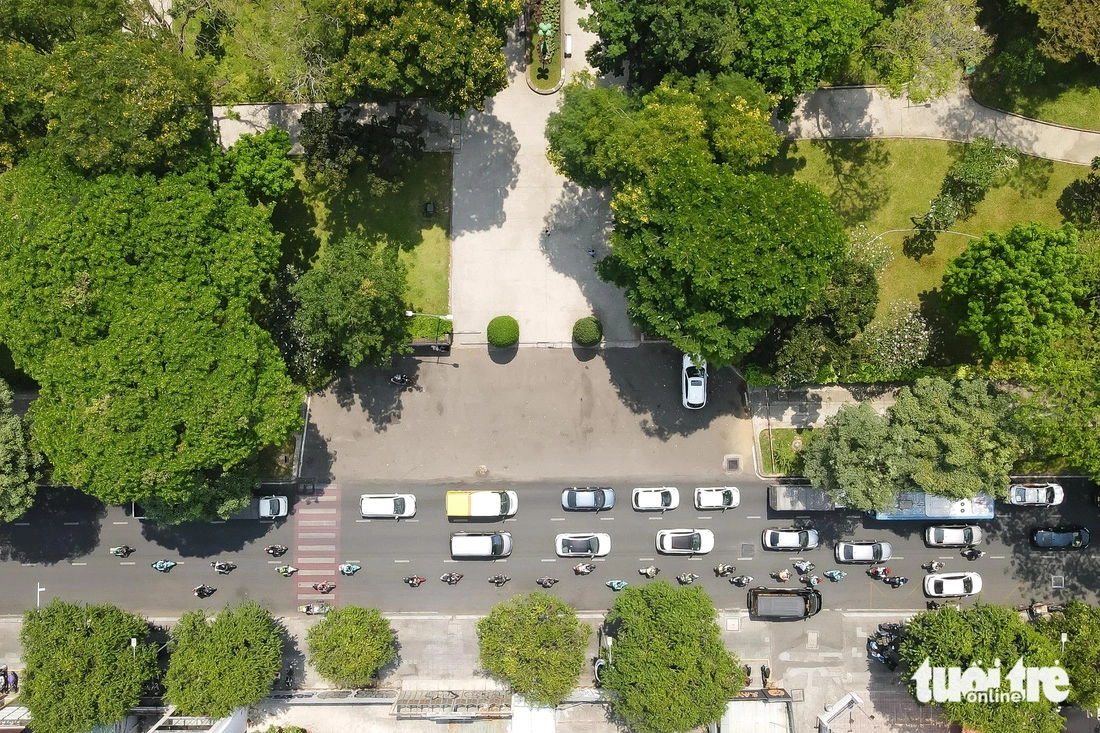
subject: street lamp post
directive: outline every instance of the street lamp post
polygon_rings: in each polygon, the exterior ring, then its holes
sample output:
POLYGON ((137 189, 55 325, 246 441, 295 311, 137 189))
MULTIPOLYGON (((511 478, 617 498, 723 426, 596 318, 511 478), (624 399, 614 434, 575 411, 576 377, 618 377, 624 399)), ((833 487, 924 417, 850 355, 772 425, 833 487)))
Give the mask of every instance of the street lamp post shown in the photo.
POLYGON ((39 584, 37 584, 36 603, 36 608, 40 608, 40 601, 41 593, 46 589, 39 584))

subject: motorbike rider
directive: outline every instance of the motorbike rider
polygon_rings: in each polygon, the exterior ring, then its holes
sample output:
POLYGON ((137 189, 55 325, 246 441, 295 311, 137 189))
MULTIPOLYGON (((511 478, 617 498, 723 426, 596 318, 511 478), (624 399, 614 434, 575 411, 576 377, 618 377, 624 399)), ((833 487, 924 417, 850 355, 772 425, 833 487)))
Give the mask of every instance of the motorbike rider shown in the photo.
POLYGON ((203 584, 193 589, 193 594, 201 599, 205 599, 211 595, 216 591, 216 588, 203 584))
POLYGON ((339 572, 343 575, 347 576, 351 576, 355 574, 360 568, 360 566, 354 564, 346 563, 338 566, 339 572))
POLYGON ((595 565, 591 563, 582 563, 577 564, 572 568, 574 573, 577 575, 587 575, 594 571, 595 565))
POLYGON ((285 546, 281 545, 271 545, 264 548, 265 552, 275 557, 279 557, 286 553, 289 548, 285 546))
POLYGON ((229 574, 236 566, 230 563, 218 561, 219 562, 211 562, 211 566, 218 574, 229 574))
POLYGON ((440 580, 450 585, 455 585, 464 577, 462 573, 449 572, 440 576, 440 580))
POLYGON ((501 587, 511 579, 503 574, 499 574, 489 578, 488 582, 492 583, 498 587, 501 587))
POLYGON ((116 547, 111 547, 111 553, 116 556, 126 558, 135 551, 133 548, 127 545, 116 547))
POLYGON ((647 567, 639 569, 639 574, 640 574, 650 579, 655 578, 659 574, 660 570, 657 566, 652 565, 647 567))
POLYGON ((536 583, 542 587, 547 589, 551 587, 560 580, 553 578, 549 576, 544 576, 537 579, 536 583))

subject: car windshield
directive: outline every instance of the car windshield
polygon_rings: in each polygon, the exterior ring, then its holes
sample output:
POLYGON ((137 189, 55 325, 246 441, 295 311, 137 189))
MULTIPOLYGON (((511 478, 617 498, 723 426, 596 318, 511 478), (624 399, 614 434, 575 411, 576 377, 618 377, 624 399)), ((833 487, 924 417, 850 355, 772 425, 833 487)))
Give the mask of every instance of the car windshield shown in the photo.
POLYGON ((804 545, 808 544, 808 533, 804 531, 799 531, 797 534, 797 541, 800 545, 804 545))
POLYGON ((933 582, 933 587, 936 593, 939 594, 943 593, 944 589, 944 582, 941 580, 937 580, 933 582))
POLYGON ((972 530, 969 527, 962 530, 962 540, 968 544, 972 542, 973 534, 972 530))
POLYGON ((503 553, 503 538, 499 535, 493 535, 491 542, 492 547, 491 551, 492 555, 499 555, 503 553))
POLYGON ((500 494, 501 504, 501 508, 500 512, 501 516, 508 515, 510 506, 508 494, 502 491, 500 494))
POLYGON ((962 587, 964 591, 968 593, 973 590, 973 579, 968 576, 963 579, 962 583, 962 587))
POLYGON ((394 498, 394 514, 401 514, 405 513, 405 499, 401 497, 394 498))
POLYGON ((602 491, 594 491, 592 492, 587 492, 587 496, 585 498, 585 502, 589 505, 599 508, 603 507, 604 503, 604 496, 602 491))

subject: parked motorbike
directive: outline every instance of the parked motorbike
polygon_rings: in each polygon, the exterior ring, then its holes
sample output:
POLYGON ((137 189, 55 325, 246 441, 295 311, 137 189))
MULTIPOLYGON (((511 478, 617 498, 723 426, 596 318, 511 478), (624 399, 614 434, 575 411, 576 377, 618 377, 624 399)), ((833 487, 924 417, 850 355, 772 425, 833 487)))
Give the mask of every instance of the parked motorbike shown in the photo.
POLYGON ((116 547, 112 547, 110 550, 111 554, 118 557, 126 558, 135 551, 134 548, 130 547, 127 545, 116 547))
POLYGON ((735 565, 727 564, 720 564, 714 568, 714 570, 716 577, 725 577, 732 574, 736 569, 735 565))
POLYGON ((280 557, 290 549, 288 547, 281 545, 271 545, 264 548, 265 552, 275 557, 280 557))
POLYGON ((162 559, 151 564, 151 567, 159 572, 168 573, 176 564, 175 562, 162 559))
POLYGON ((741 575, 729 579, 730 583, 739 587, 744 587, 750 583, 755 579, 751 576, 745 575, 741 575))
POLYGON ((548 576, 544 576, 537 579, 536 583, 540 586, 547 589, 551 588, 554 585, 559 582, 559 580, 548 576))
POLYGON ((356 564, 345 563, 338 566, 338 569, 341 574, 347 576, 352 576, 362 568, 356 564))
POLYGON ((869 652, 871 657, 887 666, 890 671, 896 670, 898 663, 891 658, 879 652, 869 652))
POLYGON ((595 565, 591 563, 579 563, 573 567, 573 572, 577 575, 587 575, 591 573, 595 570, 595 565))
POLYGON ((645 577, 650 579, 654 578, 659 574, 660 570, 657 566, 652 565, 644 568, 640 568, 638 572, 645 577))
POLYGON ((450 585, 454 585, 458 583, 464 576, 460 573, 449 572, 440 576, 440 580, 450 585))
POLYGON ((761 683, 763 687, 768 687, 771 674, 771 668, 766 664, 762 664, 760 669, 761 673, 761 683))
POLYGON ((390 379, 390 383, 396 386, 406 388, 410 388, 414 386, 415 382, 414 378, 409 375, 401 373, 393 375, 390 379))
POLYGON ((846 572, 834 569, 824 571, 823 575, 829 579, 833 582, 838 582, 842 580, 847 574, 846 572))

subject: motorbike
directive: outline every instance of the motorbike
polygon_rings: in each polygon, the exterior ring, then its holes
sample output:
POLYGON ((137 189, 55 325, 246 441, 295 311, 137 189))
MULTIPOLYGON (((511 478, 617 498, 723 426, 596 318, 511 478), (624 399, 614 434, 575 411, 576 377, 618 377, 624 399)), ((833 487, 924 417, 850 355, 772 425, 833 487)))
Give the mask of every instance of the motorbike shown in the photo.
POLYGON ((159 572, 168 573, 176 564, 175 562, 161 559, 151 564, 151 567, 159 572))
POLYGON ((357 571, 361 569, 360 565, 354 564, 346 563, 338 566, 338 569, 341 575, 349 576, 353 576, 357 571))
POLYGON ((725 577, 732 574, 737 568, 733 565, 729 564, 720 564, 714 568, 715 577, 725 577))
POLYGON ((299 612, 309 615, 322 615, 327 614, 331 608, 325 600, 304 605, 298 607, 299 612))
POLYGON ((887 666, 890 671, 896 670, 897 666, 897 662, 881 652, 872 651, 870 652, 871 657, 887 666))
POLYGON ((905 630, 901 623, 890 622, 888 623, 883 623, 879 624, 878 628, 881 633, 899 635, 905 630))
POLYGON ((892 576, 884 579, 884 582, 890 585, 894 588, 899 588, 904 585, 908 582, 908 578, 903 576, 892 576))
POLYGON ((770 577, 777 581, 781 582, 785 582, 789 580, 792 576, 791 572, 787 569, 783 569, 783 570, 770 573, 770 577))
POLYGON ((212 595, 216 592, 216 588, 206 585, 201 585, 193 589, 193 593, 200 599, 204 599, 212 595))
POLYGON ((401 581, 413 588, 419 587, 426 579, 421 576, 406 576, 401 581))
POLYGON ((396 386, 407 388, 412 388, 415 384, 414 378, 409 375, 401 373, 393 375, 390 379, 390 383, 396 386))
POLYGON ((815 565, 811 562, 805 561, 796 561, 792 565, 800 575, 810 572, 815 569, 815 565))
POLYGON ((614 591, 619 592, 629 584, 626 581, 618 579, 612 579, 614 580, 606 581, 606 585, 614 591))
POLYGON ((765 687, 767 687, 769 683, 771 672, 771 668, 766 664, 761 664, 761 684, 765 687))
POLYGON ((292 664, 291 666, 286 669, 283 678, 283 684, 287 689, 291 689, 293 685, 294 679, 294 668, 292 664))
POLYGON ((696 574, 688 572, 684 572, 677 576, 676 578, 679 584, 684 585, 689 585, 693 583, 699 576, 696 574))
POLYGON ((660 570, 658 567, 652 565, 647 567, 638 569, 639 574, 645 577, 650 579, 654 578, 659 574, 660 570))
POLYGON ((450 585, 454 585, 458 583, 462 578, 463 574, 459 573, 449 572, 440 576, 440 580, 450 585))
POLYGON ((499 575, 492 576, 488 578, 488 582, 493 583, 497 588, 501 587, 511 580, 508 576, 501 574, 497 574, 499 575))
POLYGON ((930 573, 937 572, 945 567, 945 563, 940 561, 931 561, 921 565, 922 569, 923 569, 930 573))
POLYGON ((587 575, 593 572, 595 568, 595 565, 591 563, 579 563, 572 568, 575 575, 587 575))
POLYGON ((271 545, 264 548, 265 552, 275 557, 280 557, 290 549, 288 547, 280 545, 271 545))
POLYGON ((284 577, 291 577, 298 569, 295 567, 288 565, 277 566, 276 571, 284 577))
POLYGON ((752 682, 752 670, 751 666, 746 664, 742 666, 745 674, 746 681, 745 682, 745 687, 750 687, 752 682))
POLYGON ((814 587, 821 583, 824 579, 820 576, 810 575, 806 575, 799 579, 810 587, 814 587))
POLYGON ((829 579, 833 582, 838 582, 846 577, 847 573, 843 571, 833 569, 831 570, 824 571, 823 575, 829 579))
POLYGON ((135 551, 134 548, 130 547, 127 545, 116 547, 112 547, 110 550, 111 554, 118 557, 126 558, 135 551))
POLYGON ((323 594, 326 594, 332 591, 337 587, 336 584, 327 581, 319 583, 314 583, 312 586, 313 589, 323 594))
POLYGON ((974 561, 985 556, 986 552, 975 548, 969 548, 962 551, 961 555, 969 561, 974 561))
POLYGON ((237 566, 236 564, 224 562, 211 562, 210 564, 213 569, 219 574, 227 575, 234 570, 237 566))
POLYGON ((884 579, 888 577, 891 572, 890 568, 881 566, 875 566, 867 570, 867 575, 875 579, 884 579))
POLYGON ((754 579, 752 576, 742 575, 728 579, 730 583, 739 587, 743 587, 752 582, 754 579))
POLYGON ((548 576, 544 576, 536 580, 537 584, 542 587, 548 589, 555 585, 559 580, 548 576))

